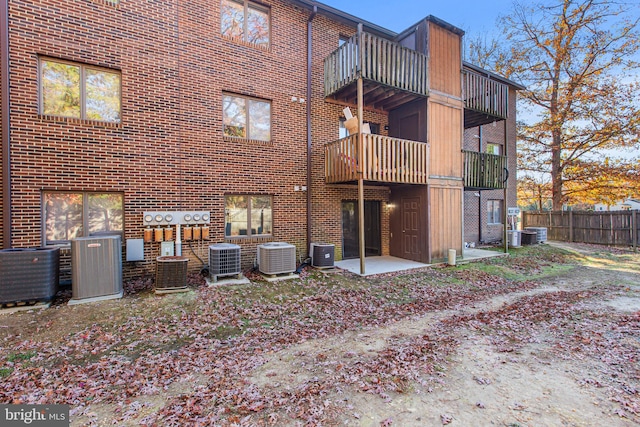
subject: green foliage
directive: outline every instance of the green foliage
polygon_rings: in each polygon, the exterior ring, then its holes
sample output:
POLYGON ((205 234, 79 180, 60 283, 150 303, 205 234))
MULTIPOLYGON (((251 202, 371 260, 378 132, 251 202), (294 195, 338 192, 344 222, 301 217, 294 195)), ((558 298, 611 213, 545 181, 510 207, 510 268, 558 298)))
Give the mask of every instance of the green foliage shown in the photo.
POLYGON ((21 353, 15 353, 9 354, 7 357, 7 362, 25 361, 29 360, 35 356, 37 352, 33 351, 27 351, 29 352, 21 353))

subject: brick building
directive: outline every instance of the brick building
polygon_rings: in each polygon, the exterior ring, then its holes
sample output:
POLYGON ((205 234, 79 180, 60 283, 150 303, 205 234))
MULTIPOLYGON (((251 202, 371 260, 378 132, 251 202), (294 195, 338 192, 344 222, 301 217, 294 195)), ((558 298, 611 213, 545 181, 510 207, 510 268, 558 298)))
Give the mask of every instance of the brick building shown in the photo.
MULTIPOLYGON (((310 242, 335 243, 337 259, 360 256, 360 241, 365 240, 366 255, 391 254, 431 263, 443 259, 447 247, 462 251, 465 241, 489 241, 501 238, 504 206, 503 165, 509 161, 508 206, 515 205, 515 92, 519 85, 464 63, 461 58, 461 30, 434 17, 425 18, 400 35, 312 0, 142 1, 138 0, 26 1, 1 0, 2 29, 2 204, 0 236, 4 248, 61 245, 66 249, 71 238, 116 232, 124 241, 145 238, 161 228, 163 240, 180 241, 193 270, 205 263, 209 243, 229 242, 241 245, 244 268, 254 264, 257 244, 283 240, 296 246, 298 260, 306 258, 310 242), (371 133, 346 134, 344 107, 370 125, 371 133), (168 218, 144 217, 147 212, 191 216, 175 229, 168 218), (209 237, 187 239, 197 229, 209 237), (477 153, 491 151, 477 163, 477 153), (472 170, 477 181, 467 182, 472 170)), ((162 245, 153 237, 143 245, 144 260, 124 263, 125 277, 151 272, 162 245)))

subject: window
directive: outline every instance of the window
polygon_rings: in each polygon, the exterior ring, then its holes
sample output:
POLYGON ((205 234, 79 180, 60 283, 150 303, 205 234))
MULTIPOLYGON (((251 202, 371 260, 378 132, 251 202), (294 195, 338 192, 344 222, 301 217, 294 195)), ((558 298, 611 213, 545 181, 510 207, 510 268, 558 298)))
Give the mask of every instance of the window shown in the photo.
POLYGON ((502 209, 502 200, 487 200, 487 224, 502 224, 503 220, 502 209))
MULTIPOLYGON (((346 120, 343 116, 339 121, 339 139, 345 138, 349 135, 348 131, 345 126, 345 122, 346 120)), ((372 134, 380 134, 380 125, 376 123, 370 123, 369 121, 369 128, 372 134)))
POLYGON ((270 37, 270 25, 269 8, 246 0, 222 0, 221 5, 221 35, 246 42, 264 48, 268 48, 270 37))
POLYGON ((225 136, 268 142, 271 140, 271 103, 267 101, 245 97, 239 95, 223 94, 223 131, 225 136))
POLYGON ((106 234, 123 234, 124 217, 123 212, 124 198, 122 193, 74 192, 44 192, 43 197, 44 239, 46 245, 68 243, 72 238, 106 234))
POLYGON ((225 237, 268 235, 272 235, 272 197, 261 195, 229 195, 225 197, 225 237))
POLYGON ((44 59, 40 60, 40 112, 44 115, 67 117, 107 122, 120 123, 121 111, 121 77, 119 72, 66 62, 44 59))
POLYGON ((340 118, 339 125, 339 139, 345 138, 348 136, 348 132, 345 126, 345 123, 346 119, 344 118, 340 118))
POLYGON ((501 151, 501 146, 500 144, 492 143, 487 143, 486 150, 487 153, 497 155, 501 155, 502 149, 501 151))

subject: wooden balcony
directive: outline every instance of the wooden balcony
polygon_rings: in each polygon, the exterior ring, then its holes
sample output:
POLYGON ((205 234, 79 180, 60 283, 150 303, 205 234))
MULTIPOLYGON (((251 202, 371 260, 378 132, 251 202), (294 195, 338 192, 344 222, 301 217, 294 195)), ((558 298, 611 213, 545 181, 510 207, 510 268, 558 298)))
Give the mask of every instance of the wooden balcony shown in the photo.
POLYGON ((463 71, 463 93, 465 105, 464 122, 465 129, 490 123, 494 121, 505 120, 508 116, 508 87, 507 85, 465 68, 463 71))
POLYGON ((466 190, 504 189, 506 185, 506 178, 508 177, 507 166, 507 157, 505 156, 463 150, 464 156, 464 186, 466 190))
POLYGON ((325 59, 324 66, 324 76, 325 96, 353 104, 357 103, 355 82, 361 75, 364 83, 364 101, 366 105, 385 110, 389 110, 414 99, 428 96, 428 57, 392 41, 363 32, 358 32, 325 59))
POLYGON ((364 181, 393 183, 416 184, 427 184, 428 176, 429 144, 421 142, 410 141, 373 134, 362 134, 361 139, 355 134, 325 145, 325 179, 327 183, 343 183, 357 181, 361 171, 364 181), (362 169, 359 161, 360 153, 362 157, 362 169))

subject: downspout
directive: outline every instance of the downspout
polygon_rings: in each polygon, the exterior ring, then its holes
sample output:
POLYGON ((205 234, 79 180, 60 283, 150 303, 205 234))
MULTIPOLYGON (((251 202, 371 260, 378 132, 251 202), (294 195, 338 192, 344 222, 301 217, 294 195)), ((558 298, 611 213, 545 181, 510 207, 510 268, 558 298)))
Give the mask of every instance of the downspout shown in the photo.
POLYGON ((1 65, 0 74, 1 84, 0 93, 2 135, 1 133, 2 157, 2 187, 3 200, 2 204, 3 214, 3 222, 2 226, 3 234, 2 248, 6 249, 11 247, 12 239, 11 177, 10 146, 10 107, 9 90, 10 86, 9 82, 10 78, 9 65, 9 13, 8 0, 1 0, 0 9, 0 52, 0 59, 1 65))
MULTIPOLYGON (((312 22, 317 13, 317 7, 315 4, 307 22, 307 91, 306 96, 307 142, 307 202, 307 248, 310 251, 312 240, 312 195, 311 191, 312 185, 312 167, 311 163, 312 159, 312 139, 311 116, 312 90, 312 29, 312 22)), ((312 254, 308 252, 309 258, 312 254)))

